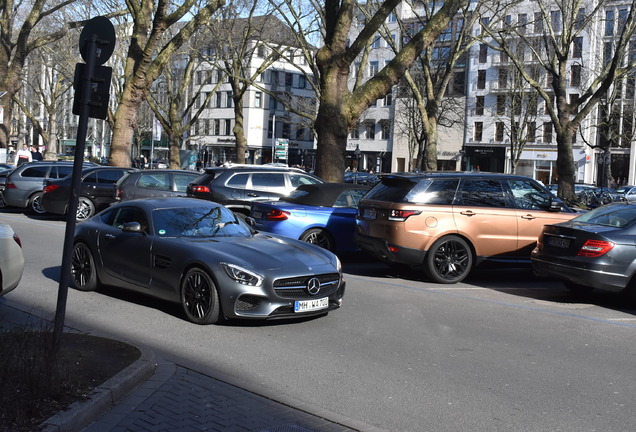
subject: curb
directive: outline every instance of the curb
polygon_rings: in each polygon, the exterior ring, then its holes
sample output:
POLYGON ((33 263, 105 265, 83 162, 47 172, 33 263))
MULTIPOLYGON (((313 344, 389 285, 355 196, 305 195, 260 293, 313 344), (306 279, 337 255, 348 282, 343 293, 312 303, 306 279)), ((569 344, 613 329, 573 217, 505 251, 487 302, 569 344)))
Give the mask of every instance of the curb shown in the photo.
POLYGON ((74 403, 66 410, 48 419, 40 425, 42 432, 74 432, 84 428, 111 409, 134 389, 154 375, 157 367, 154 352, 142 347, 137 347, 141 352, 140 358, 116 375, 93 390, 88 400, 74 403))

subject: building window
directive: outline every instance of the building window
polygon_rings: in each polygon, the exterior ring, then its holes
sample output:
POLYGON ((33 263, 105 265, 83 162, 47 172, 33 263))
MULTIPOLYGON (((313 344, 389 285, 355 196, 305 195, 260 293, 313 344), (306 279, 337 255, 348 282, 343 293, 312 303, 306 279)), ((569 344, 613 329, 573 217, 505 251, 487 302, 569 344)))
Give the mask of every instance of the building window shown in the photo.
POLYGON ((220 127, 221 124, 219 119, 215 119, 214 121, 213 128, 213 135, 218 136, 221 134, 220 127))
POLYGON ((496 122, 495 125, 495 141, 500 142, 504 141, 504 123, 502 122, 496 122))
POLYGON ((355 139, 359 139, 360 137, 359 129, 359 125, 356 124, 350 131, 350 138, 355 139))
POLYGON ((227 91, 226 94, 226 107, 229 108, 233 107, 232 91, 227 91))
POLYGON ((605 36, 613 36, 614 32, 614 11, 612 10, 607 10, 605 14, 605 36))
POLYGON ((543 20, 543 16, 541 12, 535 12, 534 15, 534 33, 538 34, 542 34, 544 30, 543 20))
POLYGON ((486 44, 480 44, 479 47, 479 55, 478 59, 479 63, 487 63, 488 47, 486 44))
POLYGON ((571 76, 570 85, 574 87, 580 87, 581 83, 581 65, 575 64, 574 63, 571 67, 571 76))
POLYGON ((306 88, 306 78, 304 75, 300 74, 299 76, 298 74, 298 88, 302 89, 306 88))
POLYGON ((483 122, 475 122, 474 127, 474 133, 473 137, 475 142, 481 142, 483 137, 483 122))
POLYGON ((613 49, 612 42, 605 42, 603 48, 603 61, 605 65, 609 64, 611 62, 613 53, 613 49))
POLYGON ((264 44, 263 46, 262 44, 258 46, 257 51, 257 56, 260 58, 265 58, 266 54, 266 50, 264 44))
POLYGON ((478 71, 477 84, 477 89, 485 89, 486 83, 486 70, 480 70, 478 71))
POLYGON ((550 103, 545 103, 544 115, 545 113, 546 115, 550 113, 550 108, 555 106, 554 105, 555 101, 555 97, 551 95, 550 99, 550 103))
POLYGON ((523 13, 525 14, 518 14, 518 19, 517 17, 518 25, 519 29, 518 30, 520 34, 524 35, 526 32, 527 23, 528 19, 527 14, 523 13))
POLYGON ((586 16, 586 9, 584 8, 579 8, 576 19, 574 24, 574 28, 575 30, 579 30, 583 27, 585 18, 586 16))
POLYGON ((372 42, 371 47, 371 48, 376 49, 381 47, 381 40, 380 36, 375 36, 372 42))
POLYGON ((618 19, 618 30, 619 34, 622 34, 625 28, 628 16, 628 10, 626 9, 621 9, 619 10, 618 19))
POLYGON ((573 42, 573 58, 580 58, 582 57, 583 45, 583 38, 581 37, 576 37, 573 42))
POLYGON ((215 97, 215 107, 218 108, 222 107, 222 93, 220 92, 216 92, 215 97))
POLYGON ((375 138, 375 123, 371 122, 366 122, 365 125, 365 138, 370 140, 374 140, 375 138))
POLYGON ((551 143, 552 141, 552 136, 553 126, 551 122, 545 122, 543 125, 543 136, 542 141, 545 143, 551 143))
POLYGON ((561 12, 559 11, 551 11, 550 16, 551 14, 551 22, 552 30, 556 33, 560 33, 561 31, 561 12))
POLYGON ((379 71, 379 65, 378 61, 371 61, 369 64, 369 76, 372 77, 376 75, 379 71))
POLYGON ((391 106, 392 104, 392 92, 389 92, 384 98, 384 106, 391 106))
POLYGON ((390 138, 390 125, 389 121, 385 120, 381 121, 381 139, 385 140, 389 140, 390 138))
POLYGON ((476 102, 475 109, 475 115, 484 115, 485 97, 483 96, 477 96, 476 99, 475 104, 476 102))
POLYGON ((504 95, 497 95, 496 102, 496 114, 499 115, 505 115, 506 113, 506 96, 504 95))
POLYGON ((498 71, 498 87, 499 89, 503 89, 507 88, 507 86, 508 70, 504 68, 500 68, 498 71))
POLYGON ((261 92, 255 92, 255 107, 258 108, 262 108, 263 100, 263 93, 261 92))
POLYGON ((459 71, 453 73, 452 94, 455 95, 465 95, 465 71, 459 71))
POLYGON ((232 135, 233 131, 232 133, 231 119, 226 119, 224 120, 225 126, 225 135, 232 135))
POLYGON ((526 138, 528 142, 534 142, 536 139, 536 123, 534 122, 528 122, 526 126, 527 130, 527 138, 526 138))

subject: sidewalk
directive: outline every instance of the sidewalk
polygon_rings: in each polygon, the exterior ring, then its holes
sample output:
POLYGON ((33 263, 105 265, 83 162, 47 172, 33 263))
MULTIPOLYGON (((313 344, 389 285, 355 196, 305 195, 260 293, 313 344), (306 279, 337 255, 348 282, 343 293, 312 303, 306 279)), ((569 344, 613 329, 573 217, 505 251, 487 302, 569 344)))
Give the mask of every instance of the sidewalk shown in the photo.
MULTIPOLYGON (((75 404, 68 410, 49 419, 45 424, 44 432, 188 432, 192 431, 247 432, 332 432, 361 431, 380 432, 376 428, 283 396, 276 401, 257 394, 257 390, 234 386, 220 378, 204 374, 166 360, 156 358, 153 352, 144 347, 138 347, 142 352, 140 359, 96 389, 89 401, 75 404)), ((0 320, 5 328, 15 325, 38 322, 39 318, 4 303, 0 303, 0 320)))

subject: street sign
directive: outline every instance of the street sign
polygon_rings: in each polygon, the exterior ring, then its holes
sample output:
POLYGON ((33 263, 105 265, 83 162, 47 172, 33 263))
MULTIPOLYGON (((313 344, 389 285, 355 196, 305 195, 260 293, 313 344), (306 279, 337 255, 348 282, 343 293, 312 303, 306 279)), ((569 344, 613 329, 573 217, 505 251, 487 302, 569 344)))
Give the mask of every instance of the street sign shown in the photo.
POLYGON ((279 138, 276 140, 275 149, 275 158, 287 160, 288 156, 288 150, 289 144, 288 140, 279 138))

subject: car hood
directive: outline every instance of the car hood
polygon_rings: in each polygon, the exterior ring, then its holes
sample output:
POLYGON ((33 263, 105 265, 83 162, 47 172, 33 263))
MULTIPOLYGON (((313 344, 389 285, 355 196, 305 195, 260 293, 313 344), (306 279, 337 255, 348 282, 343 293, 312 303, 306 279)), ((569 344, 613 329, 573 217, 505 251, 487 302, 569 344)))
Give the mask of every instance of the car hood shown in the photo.
POLYGON ((314 245, 285 237, 267 234, 257 234, 252 236, 242 237, 221 237, 206 239, 177 239, 189 244, 193 249, 199 249, 203 254, 212 251, 221 260, 226 260, 231 263, 240 264, 253 268, 265 270, 272 270, 289 268, 310 267, 317 271, 323 266, 330 266, 332 272, 336 261, 335 255, 324 249, 314 245))

